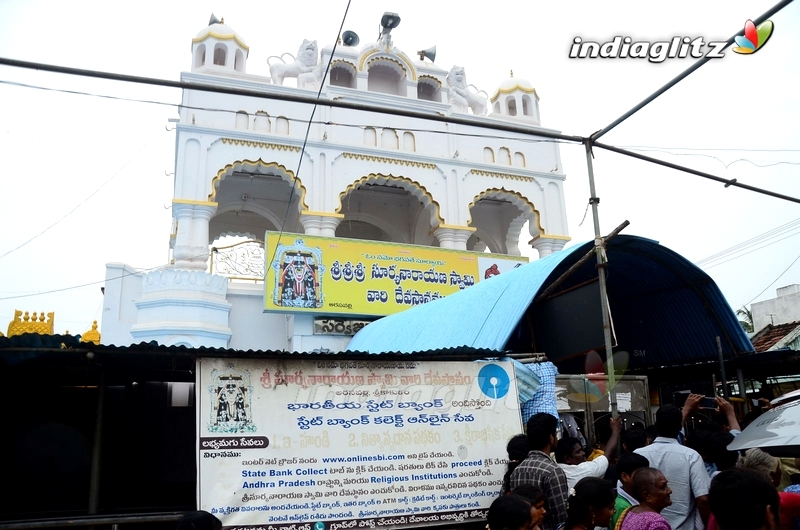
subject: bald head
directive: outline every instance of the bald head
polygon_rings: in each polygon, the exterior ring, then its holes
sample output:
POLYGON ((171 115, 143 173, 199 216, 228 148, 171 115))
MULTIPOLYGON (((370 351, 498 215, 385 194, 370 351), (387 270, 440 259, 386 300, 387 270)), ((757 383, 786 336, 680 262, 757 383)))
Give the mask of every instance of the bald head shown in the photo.
POLYGON ((636 470, 633 475, 632 480, 632 492, 635 499, 641 502, 645 493, 650 493, 654 488, 657 480, 663 477, 663 473, 657 469, 649 467, 645 467, 636 470))

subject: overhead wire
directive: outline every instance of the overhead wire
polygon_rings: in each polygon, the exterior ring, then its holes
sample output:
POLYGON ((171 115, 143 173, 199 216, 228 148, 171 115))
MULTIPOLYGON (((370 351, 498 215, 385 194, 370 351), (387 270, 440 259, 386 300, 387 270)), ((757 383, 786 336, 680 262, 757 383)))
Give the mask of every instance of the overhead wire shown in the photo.
POLYGON ((58 224, 77 210, 88 201, 125 169, 139 154, 144 149, 148 142, 142 145, 136 153, 130 158, 108 179, 97 188, 87 197, 63 216, 40 232, 35 235, 16 247, 0 255, 0 259, 1 259, 22 248, 42 235, 58 224))
POLYGON ((746 249, 752 246, 781 235, 787 231, 800 227, 800 218, 799 218, 784 224, 759 235, 700 260, 694 262, 695 265, 700 266, 723 258, 746 249))

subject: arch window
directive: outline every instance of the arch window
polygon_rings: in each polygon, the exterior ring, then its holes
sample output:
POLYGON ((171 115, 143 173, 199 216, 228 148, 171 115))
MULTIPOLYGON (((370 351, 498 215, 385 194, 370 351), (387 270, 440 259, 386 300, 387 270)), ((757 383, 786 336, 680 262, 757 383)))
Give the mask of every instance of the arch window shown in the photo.
POLYGON ((436 80, 430 77, 423 76, 419 78, 417 88, 417 99, 428 101, 441 102, 441 84, 436 80))
POLYGON ((281 116, 277 118, 276 123, 276 134, 282 134, 289 135, 289 122, 287 118, 281 116))
POLYGON ((382 130, 381 141, 381 146, 385 148, 398 149, 398 138, 397 134, 395 130, 390 128, 386 128, 382 130))
POLYGON ((270 125, 269 116, 266 112, 262 111, 258 111, 255 116, 254 125, 254 130, 265 132, 270 132, 270 125))
POLYGON ((377 146, 377 134, 375 129, 371 127, 366 127, 364 131, 364 144, 370 146, 377 146))
POLYGON ((501 147, 498 152, 498 163, 507 165, 511 165, 511 155, 510 150, 504 147, 501 147))
POLYGON ((242 51, 237 49, 235 53, 234 70, 241 73, 244 73, 245 59, 242 51))
POLYGON ((516 116, 517 114, 517 108, 516 99, 512 96, 510 96, 506 98, 506 104, 509 116, 516 116))
POLYGON ((526 167, 526 163, 525 158, 523 153, 519 152, 515 152, 514 157, 514 166, 521 167, 526 167))
POLYGON ((409 132, 403 132, 403 149, 407 151, 416 152, 415 139, 413 133, 409 132))
POLYGON ((215 47, 214 52, 213 65, 224 66, 226 65, 227 53, 226 47, 222 44, 217 44, 215 47))
POLYGON ((368 91, 403 96, 407 95, 405 88, 405 72, 399 65, 387 60, 381 60, 371 65, 368 72, 368 91))
POLYGON ((484 151, 484 161, 486 162, 493 163, 495 162, 495 158, 494 151, 489 147, 485 147, 483 153, 484 151))
POLYGON ((205 65, 206 53, 206 48, 204 44, 201 44, 195 51, 195 65, 196 69, 205 65))
POLYGON ((243 111, 239 111, 236 113, 236 117, 235 128, 238 129, 244 129, 244 130, 248 129, 249 121, 249 114, 243 111))
POLYGON ((523 115, 531 117, 533 116, 533 108, 530 96, 529 97, 527 94, 522 96, 523 115))
POLYGON ((355 68, 348 63, 341 63, 333 64, 332 63, 329 75, 329 84, 335 86, 350 88, 356 88, 355 68))

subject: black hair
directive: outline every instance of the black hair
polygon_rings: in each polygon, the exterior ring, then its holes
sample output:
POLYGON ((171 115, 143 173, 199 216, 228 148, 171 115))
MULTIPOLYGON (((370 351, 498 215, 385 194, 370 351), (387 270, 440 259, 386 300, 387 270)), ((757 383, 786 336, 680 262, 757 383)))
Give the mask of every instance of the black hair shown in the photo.
POLYGON ((712 433, 709 440, 709 451, 712 461, 716 466, 719 471, 730 468, 735 467, 738 459, 738 453, 735 451, 728 451, 727 447, 736 438, 732 434, 728 432, 721 431, 712 433))
POLYGON ((572 437, 561 438, 557 444, 554 451, 556 460, 556 462, 560 463, 564 463, 564 458, 570 456, 571 456, 576 445, 581 445, 581 441, 576 438, 572 437))
POLYGON ((647 432, 643 429, 631 429, 624 432, 622 437, 622 441, 627 452, 631 453, 636 449, 647 446, 647 432))
POLYGON ((706 429, 695 429, 686 436, 685 445, 690 448, 693 449, 706 459, 706 458, 710 458, 711 446, 711 437, 713 431, 706 429))
POLYGON ((655 468, 646 467, 637 469, 633 474, 632 495, 638 501, 642 502, 644 493, 652 490, 656 480, 663 473, 655 468))
POLYGON ((655 425, 649 425, 645 430, 646 434, 647 432, 647 437, 654 440, 658 436, 658 432, 655 425))
POLYGON ((712 479, 710 486, 708 499, 710 508, 715 517, 718 527, 722 530, 757 530, 765 524, 766 509, 768 505, 774 516, 776 525, 779 524, 779 496, 777 490, 764 474, 750 469, 734 467, 721 472, 712 479))
POLYGON ((222 522, 210 513, 205 511, 195 511, 193 512, 189 512, 183 515, 177 524, 176 530, 222 530, 222 522))
POLYGON ((507 445, 508 461, 505 474, 503 478, 503 491, 507 493, 510 489, 510 479, 511 475, 516 468, 527 456, 530 451, 530 446, 526 434, 519 434, 511 438, 507 445))
POLYGON ((529 525, 531 518, 531 503, 519 495, 512 494, 502 496, 494 500, 490 506, 487 515, 487 525, 490 530, 501 530, 505 529, 514 530, 529 525))
POLYGON ((682 426, 682 414, 680 409, 674 405, 668 404, 661 406, 656 413, 656 429, 659 437, 677 438, 682 426))
POLYGON ((542 489, 531 484, 523 484, 514 489, 511 493, 522 497, 529 501, 532 506, 542 501, 547 501, 546 495, 542 489))
POLYGON ((574 488, 575 494, 568 497, 567 504, 567 518, 564 529, 569 529, 576 525, 581 525, 588 517, 590 513, 590 507, 599 510, 614 503, 616 498, 616 492, 613 486, 607 481, 601 478, 593 477, 585 477, 578 482, 574 488))
POLYGON ((595 430, 596 442, 601 445, 605 445, 609 440, 612 434, 612 430, 608 421, 604 421, 600 420, 595 425, 595 430))
POLYGON ((620 476, 624 473, 631 475, 638 469, 649 467, 650 463, 648 459, 642 455, 635 453, 625 453, 619 457, 616 468, 620 476))
POLYGON ((527 421, 527 435, 531 449, 536 450, 544 449, 548 444, 551 436, 555 436, 558 424, 557 418, 550 414, 542 412, 534 415, 527 421))

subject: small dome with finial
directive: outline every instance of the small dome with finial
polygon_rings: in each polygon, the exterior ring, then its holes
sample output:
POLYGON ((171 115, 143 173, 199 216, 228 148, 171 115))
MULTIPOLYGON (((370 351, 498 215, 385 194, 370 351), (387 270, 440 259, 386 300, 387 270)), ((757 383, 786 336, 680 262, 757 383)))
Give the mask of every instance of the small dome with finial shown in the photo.
POLYGON ((515 77, 512 69, 509 78, 502 82, 490 99, 492 106, 492 116, 517 120, 531 121, 538 125, 540 124, 538 101, 539 97, 533 85, 527 80, 515 77))

